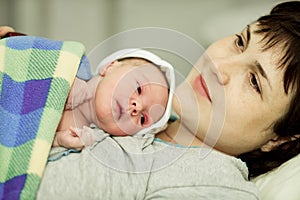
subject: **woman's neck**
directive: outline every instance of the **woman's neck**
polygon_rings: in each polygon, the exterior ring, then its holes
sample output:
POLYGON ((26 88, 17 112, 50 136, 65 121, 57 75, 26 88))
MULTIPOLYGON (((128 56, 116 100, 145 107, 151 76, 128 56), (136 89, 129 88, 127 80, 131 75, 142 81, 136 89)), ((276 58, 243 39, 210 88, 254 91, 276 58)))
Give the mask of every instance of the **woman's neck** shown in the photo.
POLYGON ((183 126, 180 122, 180 120, 177 120, 169 125, 166 130, 163 131, 157 134, 156 135, 157 138, 159 138, 164 141, 167 142, 174 144, 179 144, 185 146, 202 146, 204 145, 202 141, 193 134, 187 127, 183 126))

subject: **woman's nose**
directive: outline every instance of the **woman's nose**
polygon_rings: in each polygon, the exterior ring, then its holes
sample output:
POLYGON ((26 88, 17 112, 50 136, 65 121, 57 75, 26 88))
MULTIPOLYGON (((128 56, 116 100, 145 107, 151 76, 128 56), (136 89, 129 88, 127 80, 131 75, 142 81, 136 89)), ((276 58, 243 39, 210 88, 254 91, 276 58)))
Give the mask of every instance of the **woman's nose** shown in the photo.
POLYGON ((229 83, 232 75, 233 75, 232 70, 233 70, 231 66, 235 64, 229 62, 228 59, 221 58, 223 59, 217 58, 219 59, 215 59, 212 61, 213 65, 211 68, 212 68, 213 73, 215 73, 218 79, 218 82, 223 85, 225 85, 229 83))
POLYGON ((140 101, 137 99, 132 99, 130 102, 129 110, 130 114, 134 116, 137 115, 142 111, 143 107, 141 101, 140 101))

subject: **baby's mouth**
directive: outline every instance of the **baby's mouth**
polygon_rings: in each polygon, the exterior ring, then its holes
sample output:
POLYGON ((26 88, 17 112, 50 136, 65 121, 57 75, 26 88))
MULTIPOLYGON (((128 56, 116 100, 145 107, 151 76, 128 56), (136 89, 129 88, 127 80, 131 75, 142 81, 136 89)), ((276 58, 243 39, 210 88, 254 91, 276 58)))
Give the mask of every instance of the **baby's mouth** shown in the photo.
POLYGON ((123 112, 124 114, 124 109, 123 108, 118 100, 116 100, 116 110, 115 108, 116 119, 119 120, 122 116, 123 112))

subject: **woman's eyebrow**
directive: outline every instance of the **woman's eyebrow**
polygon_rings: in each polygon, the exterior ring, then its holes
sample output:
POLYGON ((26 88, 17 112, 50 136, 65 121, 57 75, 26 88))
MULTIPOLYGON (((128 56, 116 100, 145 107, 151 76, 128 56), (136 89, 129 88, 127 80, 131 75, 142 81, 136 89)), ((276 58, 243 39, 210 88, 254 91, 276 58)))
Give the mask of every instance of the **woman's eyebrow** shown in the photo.
POLYGON ((260 63, 256 60, 254 63, 254 65, 257 70, 261 75, 267 82, 271 90, 272 90, 272 86, 271 85, 268 77, 266 73, 260 63))
POLYGON ((247 25, 246 32, 247 46, 249 44, 251 37, 250 25, 247 25))
MULTIPOLYGON (((265 71, 260 63, 256 60, 255 59, 254 65, 257 70, 261 75, 267 82, 271 90, 272 90, 272 86, 271 85, 268 77, 265 71)), ((247 25, 246 32, 246 41, 248 47, 249 42, 250 44, 251 34, 250 25, 247 25)))
MULTIPOLYGON (((245 41, 246 42, 245 46, 248 47, 250 42, 251 36, 250 25, 247 25, 246 28, 246 36, 245 41)), ((244 32, 245 32, 245 28, 242 32, 242 35, 245 35, 244 32)))

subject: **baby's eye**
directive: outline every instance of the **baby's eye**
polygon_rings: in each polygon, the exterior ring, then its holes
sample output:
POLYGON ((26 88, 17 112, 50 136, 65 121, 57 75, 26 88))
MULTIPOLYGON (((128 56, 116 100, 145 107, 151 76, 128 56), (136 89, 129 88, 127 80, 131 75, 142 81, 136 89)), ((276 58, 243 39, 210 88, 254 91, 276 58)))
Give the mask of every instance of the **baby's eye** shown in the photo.
POLYGON ((139 95, 140 94, 142 93, 142 89, 139 83, 137 83, 136 88, 136 89, 139 95))
POLYGON ((142 126, 145 122, 145 117, 142 113, 141 115, 141 124, 142 126))
POLYGON ((235 41, 236 46, 238 47, 241 52, 242 52, 246 49, 245 48, 244 42, 241 35, 236 34, 236 38, 237 37, 235 41))

